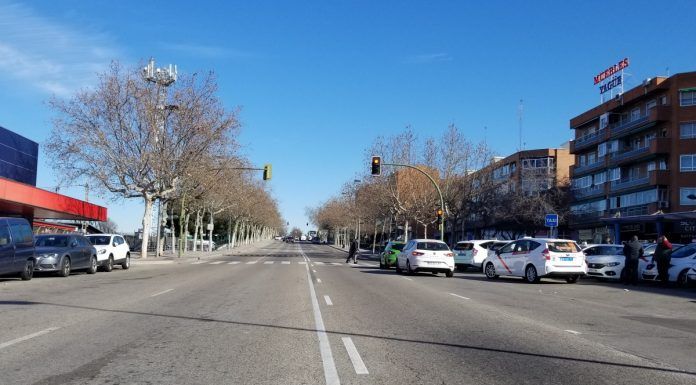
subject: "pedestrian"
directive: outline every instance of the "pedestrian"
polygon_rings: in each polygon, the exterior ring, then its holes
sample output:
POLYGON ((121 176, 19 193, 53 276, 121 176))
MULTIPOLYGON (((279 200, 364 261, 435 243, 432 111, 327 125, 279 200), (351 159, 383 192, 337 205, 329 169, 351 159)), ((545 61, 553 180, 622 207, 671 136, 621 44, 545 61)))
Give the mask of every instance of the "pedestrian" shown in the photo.
POLYGON ((605 235, 604 240, 603 238, 603 243, 606 244, 612 244, 612 241, 610 236, 609 235, 605 235))
POLYGON ((656 248, 653 256, 652 263, 655 263, 657 266, 658 274, 658 278, 661 282, 661 286, 667 286, 669 281, 669 276, 668 271, 670 266, 671 258, 672 244, 668 240, 666 236, 659 236, 657 242, 656 248))
POLYGON ((625 256, 625 271, 624 284, 627 285, 629 284, 636 285, 637 281, 639 259, 643 256, 644 250, 636 235, 634 235, 631 241, 625 243, 623 251, 625 256))
POLYGON ((349 263, 350 260, 353 259, 353 264, 357 264, 358 243, 357 239, 353 239, 350 243, 350 245, 347 260, 346 258, 346 263, 349 263))

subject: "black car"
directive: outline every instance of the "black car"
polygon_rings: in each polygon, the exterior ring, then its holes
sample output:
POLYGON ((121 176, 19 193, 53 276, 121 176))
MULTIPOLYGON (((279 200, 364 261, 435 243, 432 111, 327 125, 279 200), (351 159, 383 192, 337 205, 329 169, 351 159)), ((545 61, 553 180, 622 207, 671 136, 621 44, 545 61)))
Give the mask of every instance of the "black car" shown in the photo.
POLYGON ((22 280, 30 280, 33 275, 35 260, 33 238, 33 233, 28 221, 22 218, 0 218, 0 275, 19 275, 22 280))
POLYGON ((40 272, 56 272, 59 276, 66 277, 74 270, 86 270, 87 273, 92 274, 96 273, 98 267, 96 250, 85 236, 77 234, 44 234, 35 237, 36 262, 35 271, 40 272))

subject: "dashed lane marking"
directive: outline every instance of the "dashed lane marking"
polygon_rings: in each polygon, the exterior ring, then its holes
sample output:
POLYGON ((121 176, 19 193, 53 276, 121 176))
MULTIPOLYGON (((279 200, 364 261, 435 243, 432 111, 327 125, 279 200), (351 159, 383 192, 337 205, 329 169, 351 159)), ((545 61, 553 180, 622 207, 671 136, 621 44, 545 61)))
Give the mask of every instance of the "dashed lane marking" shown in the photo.
POLYGON ((468 300, 470 300, 470 298, 466 297, 453 293, 448 293, 449 295, 463 299, 468 300))
POLYGON ((216 262, 212 262, 209 264, 214 265, 221 264, 225 262, 226 261, 214 261, 216 262))
POLYGON ((191 263, 194 265, 203 264, 207 262, 208 261, 198 261, 191 263))
POLYGON ((412 279, 407 277, 402 277, 402 278, 407 280, 412 281, 412 279))
POLYGON ((251 265, 252 264, 255 264, 259 261, 250 261, 245 264, 251 265))
POLYGON ((281 264, 284 264, 287 265, 292 263, 289 261, 281 261, 281 264))
POLYGON ((232 261, 227 263, 230 265, 239 264, 240 264, 240 261, 232 261))
POLYGON ((347 351, 356 373, 357 374, 369 374, 369 373, 358 351, 350 337, 342 337, 343 343, 347 351))
POLYGON ((577 335, 583 334, 582 333, 577 331, 571 330, 563 330, 565 331, 572 334, 577 335))
POLYGON ((265 261, 264 264, 267 265, 274 264, 274 261, 265 261))
POLYGON ((326 303, 328 306, 332 306, 333 304, 329 296, 328 295, 324 295, 324 299, 326 303))
POLYGON ((149 297, 155 297, 160 295, 165 294, 174 290, 175 289, 168 289, 163 291, 150 295, 152 296, 149 297))
POLYGON ((317 278, 317 283, 322 283, 321 279, 317 278))
POLYGON ((0 349, 3 349, 21 342, 26 341, 57 330, 61 328, 58 327, 52 327, 37 332, 5 342, 0 344, 0 349))

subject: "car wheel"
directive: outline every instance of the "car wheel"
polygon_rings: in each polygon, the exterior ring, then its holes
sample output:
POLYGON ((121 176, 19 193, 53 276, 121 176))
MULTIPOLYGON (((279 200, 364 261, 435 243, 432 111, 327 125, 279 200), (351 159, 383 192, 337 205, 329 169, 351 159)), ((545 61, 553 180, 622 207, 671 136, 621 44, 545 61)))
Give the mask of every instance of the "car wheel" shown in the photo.
POLYGON ((381 270, 385 269, 385 265, 382 261, 381 259, 380 262, 379 269, 383 269, 381 270))
POLYGON ((125 261, 121 264, 122 269, 126 270, 129 269, 130 265, 130 254, 128 253, 127 252, 125 261))
POLYGON ((688 269, 685 269, 678 275, 676 283, 678 287, 686 287, 688 283, 688 279, 687 275, 688 269))
POLYGON ((493 264, 489 262, 485 267, 484 272, 487 278, 490 279, 494 279, 498 278, 498 275, 496 273, 495 268, 493 264))
POLYGON ((104 266, 104 271, 107 272, 111 272, 113 269, 113 257, 114 256, 110 255, 105 265, 104 266))
POLYGON ((454 275, 452 270, 447 270, 449 271, 446 271, 445 276, 448 278, 454 277, 452 276, 454 275))
POLYGON ((58 275, 62 277, 67 277, 70 275, 71 269, 71 262, 69 257, 65 256, 62 261, 61 267, 59 271, 58 270, 58 275))
POLYGON ((27 260, 24 268, 20 275, 21 280, 31 280, 33 276, 34 268, 34 261, 32 260, 27 260))
POLYGON ((88 274, 94 274, 97 272, 98 268, 97 260, 96 256, 92 256, 92 257, 90 260, 90 266, 87 271, 88 274))
POLYGON ((408 276, 409 275, 413 275, 414 273, 412 269, 411 268, 410 262, 411 261, 407 260, 407 264, 406 268, 408 276))
POLYGON ((579 275, 574 275, 566 277, 566 282, 569 283, 576 283, 578 281, 579 275))
POLYGON ((525 278, 528 283, 536 283, 540 280, 539 279, 536 268, 532 265, 529 265, 525 270, 525 278))

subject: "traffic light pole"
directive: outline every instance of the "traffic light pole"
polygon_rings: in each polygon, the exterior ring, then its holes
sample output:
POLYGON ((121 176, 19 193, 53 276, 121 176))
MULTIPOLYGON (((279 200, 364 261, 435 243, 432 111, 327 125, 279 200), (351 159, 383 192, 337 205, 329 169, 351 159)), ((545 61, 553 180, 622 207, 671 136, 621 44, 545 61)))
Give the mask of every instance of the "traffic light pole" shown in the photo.
MULTIPOLYGON (((440 187, 432 177, 424 171, 414 166, 406 164, 390 163, 380 163, 383 165, 393 166, 404 167, 410 168, 416 170, 426 176, 430 180, 432 184, 436 189, 438 193, 440 201, 440 207, 442 211, 444 217, 445 210, 444 199, 440 187)), ((444 218, 439 225, 440 236, 440 240, 444 242, 444 218)))

